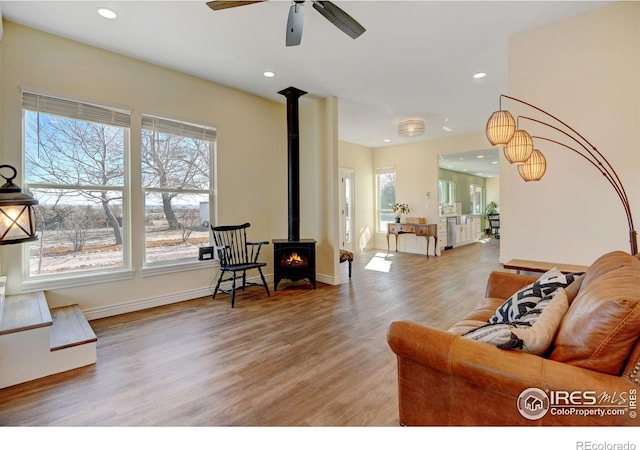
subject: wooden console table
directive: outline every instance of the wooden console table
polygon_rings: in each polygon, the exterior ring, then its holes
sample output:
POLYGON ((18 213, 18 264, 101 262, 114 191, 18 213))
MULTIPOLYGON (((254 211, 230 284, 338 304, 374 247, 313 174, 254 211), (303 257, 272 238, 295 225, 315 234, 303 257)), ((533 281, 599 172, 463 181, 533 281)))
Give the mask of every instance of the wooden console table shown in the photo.
POLYGON ((429 246, 430 238, 434 237, 435 241, 434 248, 434 255, 437 255, 437 249, 438 239, 437 234, 438 224, 410 224, 388 223, 387 240, 388 250, 388 254, 390 250, 389 241, 389 235, 395 235, 396 251, 397 253, 397 240, 399 235, 404 234, 414 234, 417 236, 423 236, 426 240, 426 254, 429 258, 429 246))
POLYGON ((567 273, 584 272, 587 270, 588 266, 564 264, 548 262, 514 259, 502 264, 504 269, 509 269, 514 270, 518 274, 522 271, 541 273, 544 273, 556 266, 560 272, 567 274, 567 273))

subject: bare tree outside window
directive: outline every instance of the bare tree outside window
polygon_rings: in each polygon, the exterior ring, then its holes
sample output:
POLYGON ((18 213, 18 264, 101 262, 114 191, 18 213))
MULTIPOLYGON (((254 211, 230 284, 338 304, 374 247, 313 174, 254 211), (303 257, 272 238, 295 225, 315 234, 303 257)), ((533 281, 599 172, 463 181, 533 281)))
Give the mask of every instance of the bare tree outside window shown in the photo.
MULTIPOLYGON (((118 127, 32 113, 27 113, 26 146, 26 178, 31 183, 58 185, 63 184, 71 186, 122 186, 124 182, 124 130, 118 127)), ((122 196, 111 191, 76 191, 65 198, 69 203, 74 204, 73 195, 79 195, 86 201, 100 205, 108 223, 113 231, 116 244, 122 244, 122 231, 110 204, 115 201, 121 202, 122 196)))
POLYGON ((128 128, 104 123, 99 119, 112 120, 111 111, 88 105, 52 98, 23 93, 23 102, 33 109, 24 108, 25 185, 38 200, 38 224, 39 240, 30 245, 29 275, 40 275, 121 267, 124 263, 122 206, 125 182, 125 152, 128 145, 128 128), (93 120, 85 120, 75 116, 86 117, 93 120), (50 109, 57 114, 43 112, 50 109))
POLYGON ((207 141, 149 130, 142 130, 142 175, 144 187, 172 190, 174 192, 166 191, 161 193, 163 210, 170 230, 179 230, 181 226, 172 207, 172 202, 178 193, 174 191, 188 189, 207 190, 209 186, 209 145, 207 141))
POLYGON ((142 181, 145 192, 146 232, 146 261, 155 263, 197 257, 199 246, 209 245, 210 234, 209 225, 209 206, 211 195, 211 161, 216 130, 209 128, 162 118, 143 115, 142 124, 141 154, 142 158, 142 181))

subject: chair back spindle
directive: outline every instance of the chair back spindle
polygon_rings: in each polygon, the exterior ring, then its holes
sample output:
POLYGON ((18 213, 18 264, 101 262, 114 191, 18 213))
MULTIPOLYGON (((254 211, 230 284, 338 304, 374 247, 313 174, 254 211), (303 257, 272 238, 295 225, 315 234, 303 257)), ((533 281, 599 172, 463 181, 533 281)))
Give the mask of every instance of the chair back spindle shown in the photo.
POLYGON ((257 262, 261 246, 269 243, 265 241, 259 242, 248 242, 246 230, 250 225, 249 222, 241 225, 232 225, 212 227, 215 247, 220 263, 220 274, 216 288, 214 292, 214 299, 218 290, 232 295, 232 307, 234 306, 235 296, 235 290, 240 289, 244 290, 246 286, 253 286, 258 285, 264 287, 268 295, 270 295, 264 276, 261 269, 266 263, 257 262), (259 273, 262 283, 256 283, 247 281, 246 276, 246 271, 251 269, 257 269, 259 273), (220 289, 222 281, 232 281, 231 289, 220 289), (236 287, 236 279, 242 279, 241 286, 236 287), (223 278, 225 273, 229 274, 230 278, 223 278))

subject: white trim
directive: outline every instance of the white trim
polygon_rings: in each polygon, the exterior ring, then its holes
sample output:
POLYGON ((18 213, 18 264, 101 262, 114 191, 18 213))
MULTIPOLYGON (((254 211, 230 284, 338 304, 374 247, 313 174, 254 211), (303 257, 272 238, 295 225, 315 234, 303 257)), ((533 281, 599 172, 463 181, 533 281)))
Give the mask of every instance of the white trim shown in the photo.
MULTIPOLYGON (((123 314, 142 310, 205 297, 212 297, 217 281, 217 274, 213 279, 210 286, 160 296, 136 300, 124 303, 104 306, 82 310, 87 320, 93 320, 123 314)), ((272 283, 273 279, 273 274, 265 275, 265 279, 268 285, 272 283)), ((261 282, 259 276, 246 279, 249 282, 261 282)), ((231 282, 226 282, 221 285, 222 288, 227 289, 231 288, 231 282)), ((219 296, 225 296, 227 295, 218 293, 219 296)), ((221 297, 215 297, 217 301, 221 297)))
POLYGON ((341 275, 335 276, 335 277, 327 275, 321 274, 316 274, 316 282, 321 282, 329 285, 333 285, 333 286, 342 284, 342 279, 341 275))
POLYGON ((110 305, 82 310, 88 321, 137 311, 199 298, 212 295, 212 289, 208 287, 206 288, 201 288, 150 298, 136 300, 119 304, 110 305))
POLYGON ((134 270, 120 269, 109 272, 104 270, 98 273, 86 273, 74 275, 73 273, 67 273, 64 277, 58 276, 55 278, 32 278, 27 281, 23 281, 20 286, 20 293, 26 293, 38 291, 63 289, 102 283, 132 279, 134 276, 134 270))
POLYGON ((141 276, 144 277, 163 275, 178 272, 201 269, 208 269, 217 268, 219 265, 218 261, 213 259, 200 261, 201 260, 187 260, 180 262, 163 263, 159 262, 157 263, 150 263, 140 270, 141 276))

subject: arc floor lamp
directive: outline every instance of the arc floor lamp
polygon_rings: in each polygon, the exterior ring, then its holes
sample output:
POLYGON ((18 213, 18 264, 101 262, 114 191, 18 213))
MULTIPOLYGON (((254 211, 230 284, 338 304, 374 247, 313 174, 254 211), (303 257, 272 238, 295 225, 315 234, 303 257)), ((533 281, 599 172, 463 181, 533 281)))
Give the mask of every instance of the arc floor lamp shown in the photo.
POLYGON ((542 152, 534 148, 534 140, 541 140, 553 143, 570 150, 583 158, 596 168, 607 180, 618 196, 624 209, 629 229, 630 251, 632 255, 638 254, 637 234, 634 228, 630 205, 625 189, 617 173, 602 153, 577 131, 558 118, 538 107, 519 99, 502 94, 499 100, 499 110, 494 112, 487 121, 486 130, 486 136, 491 144, 504 146, 504 155, 511 164, 516 164, 520 175, 527 182, 540 180, 546 171, 546 160, 542 152), (578 148, 573 147, 559 141, 540 136, 532 136, 526 131, 518 127, 520 119, 531 121, 555 130, 572 140, 578 148), (518 116, 517 121, 509 111, 502 109, 502 98, 509 99, 529 107, 554 120, 560 126, 552 125, 538 119, 525 116, 518 116))

